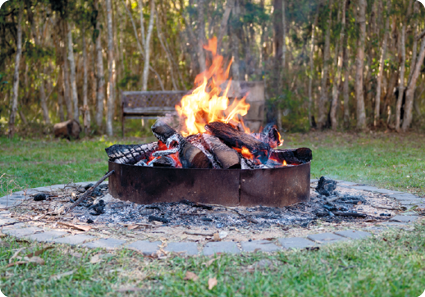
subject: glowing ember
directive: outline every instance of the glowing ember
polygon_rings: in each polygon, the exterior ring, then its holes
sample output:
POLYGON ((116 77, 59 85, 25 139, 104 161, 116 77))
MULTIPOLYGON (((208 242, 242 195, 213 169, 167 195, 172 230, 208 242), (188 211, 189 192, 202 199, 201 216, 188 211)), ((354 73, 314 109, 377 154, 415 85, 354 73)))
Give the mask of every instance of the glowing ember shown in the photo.
POLYGON ((229 99, 227 96, 231 83, 231 79, 220 97, 222 90, 219 85, 228 79, 231 62, 224 71, 223 62, 223 56, 216 54, 217 42, 216 36, 208 41, 208 45, 203 47, 212 53, 212 59, 210 67, 204 72, 198 75, 195 79, 195 84, 197 86, 192 93, 183 97, 179 105, 176 105, 175 107, 180 117, 184 120, 185 126, 180 133, 185 137, 189 135, 206 132, 204 126, 210 122, 219 121, 227 123, 231 122, 236 125, 240 123, 245 132, 249 133, 249 131, 244 125, 241 117, 247 114, 250 105, 245 102, 245 97, 240 100, 234 100, 229 106, 229 99))
POLYGON ((282 166, 287 166, 287 164, 286 160, 283 160, 282 166))

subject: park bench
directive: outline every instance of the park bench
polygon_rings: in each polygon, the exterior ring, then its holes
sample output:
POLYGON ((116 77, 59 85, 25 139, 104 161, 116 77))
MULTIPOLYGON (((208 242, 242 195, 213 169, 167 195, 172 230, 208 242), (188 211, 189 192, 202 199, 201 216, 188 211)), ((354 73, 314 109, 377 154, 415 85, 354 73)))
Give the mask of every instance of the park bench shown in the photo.
POLYGON ((176 114, 175 105, 179 103, 187 91, 127 91, 122 93, 122 137, 124 137, 124 129, 125 119, 155 119, 160 116, 164 116, 168 114, 176 114))

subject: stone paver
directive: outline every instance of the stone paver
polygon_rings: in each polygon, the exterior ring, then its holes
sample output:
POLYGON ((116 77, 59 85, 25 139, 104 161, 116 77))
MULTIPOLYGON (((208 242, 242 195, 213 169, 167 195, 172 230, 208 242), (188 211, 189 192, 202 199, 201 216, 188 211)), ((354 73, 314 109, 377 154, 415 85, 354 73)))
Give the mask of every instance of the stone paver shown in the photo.
POLYGON ((418 216, 405 216, 397 215, 390 219, 389 222, 396 222, 407 223, 416 221, 418 218, 418 216))
POLYGON ((164 250, 168 252, 184 253, 187 255, 196 255, 199 253, 197 248, 197 244, 194 242, 170 242, 172 243, 168 243, 167 247, 164 250))
POLYGON ((203 250, 203 255, 212 255, 216 253, 225 253, 236 254, 240 253, 240 252, 235 242, 210 242, 205 245, 205 246, 203 250))
POLYGON ((77 234, 79 235, 74 235, 65 237, 63 238, 55 239, 52 241, 56 243, 69 244, 73 246, 78 245, 79 245, 87 241, 89 241, 97 238, 89 235, 81 234, 77 234))
POLYGON ((8 224, 17 222, 18 221, 12 218, 2 218, 4 217, 0 218, 0 226, 2 226, 8 224))
POLYGON ((323 233, 319 234, 315 234, 307 236, 307 238, 316 242, 323 244, 327 244, 338 241, 344 241, 348 240, 347 238, 331 233, 323 233))
POLYGON ((277 251, 282 249, 270 241, 266 240, 255 240, 250 242, 249 241, 243 242, 241 242, 242 250, 244 252, 252 252, 257 251, 268 252, 272 252, 277 251))
POLYGON ((378 190, 378 188, 370 186, 350 186, 354 189, 366 191, 370 192, 374 192, 374 191, 378 190))
POLYGON ((362 239, 367 237, 372 236, 372 234, 368 232, 353 230, 347 230, 343 231, 338 231, 334 234, 345 237, 352 239, 362 239))
POLYGON ((90 248, 97 248, 114 249, 119 247, 126 243, 126 241, 124 240, 120 240, 112 238, 107 238, 105 239, 101 239, 91 242, 83 244, 82 246, 90 248))
POLYGON ((279 238, 278 241, 279 241, 283 248, 288 249, 303 249, 303 248, 316 246, 318 245, 314 242, 305 238, 299 237, 293 237, 291 238, 279 238))
POLYGON ((46 232, 29 235, 28 238, 29 239, 41 242, 53 242, 54 239, 61 237, 69 233, 65 232, 59 231, 46 231, 46 232))
POLYGON ((357 185, 357 183, 345 181, 341 181, 337 183, 337 186, 347 187, 351 187, 357 185))
POLYGON ((20 238, 25 237, 26 237, 37 232, 41 232, 44 230, 37 227, 27 227, 29 228, 10 229, 3 230, 3 233, 20 238))
POLYGON ((141 252, 146 255, 150 255, 154 253, 159 250, 159 247, 158 246, 162 243, 159 241, 152 242, 146 241, 137 241, 125 246, 126 248, 135 250, 141 252))
POLYGON ((375 190, 375 192, 388 195, 399 194, 403 193, 402 192, 391 190, 385 189, 381 189, 379 188, 375 190))

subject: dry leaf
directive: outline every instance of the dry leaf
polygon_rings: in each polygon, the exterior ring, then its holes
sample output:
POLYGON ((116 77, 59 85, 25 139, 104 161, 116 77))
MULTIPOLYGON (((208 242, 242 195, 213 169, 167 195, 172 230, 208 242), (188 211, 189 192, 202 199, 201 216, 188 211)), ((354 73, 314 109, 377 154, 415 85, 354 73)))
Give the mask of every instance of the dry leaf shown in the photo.
POLYGON ((221 241, 221 239, 219 235, 219 233, 214 233, 213 238, 214 241, 221 241))
POLYGON ((41 258, 37 256, 34 256, 30 258, 27 258, 29 263, 35 263, 40 265, 44 265, 45 263, 45 261, 41 258))
POLYGON ((70 255, 77 258, 81 258, 82 257, 82 253, 74 252, 70 251, 72 252, 69 252, 70 255))
POLYGON ((69 227, 69 228, 73 228, 84 231, 90 231, 88 230, 92 229, 92 227, 87 225, 79 225, 66 223, 60 222, 58 222, 58 224, 69 227))
POLYGON ((208 289, 210 290, 214 288, 217 284, 217 280, 215 276, 214 278, 210 278, 208 281, 208 289))
MULTIPOLYGON (((9 263, 12 263, 12 260, 16 258, 18 258, 19 253, 26 248, 21 248, 17 250, 14 254, 9 260, 9 263)), ((21 258, 20 256, 19 258, 21 258)))
POLYGON ((90 263, 95 264, 101 262, 102 260, 99 254, 97 254, 91 258, 90 263))
POLYGON ((195 273, 188 271, 187 273, 186 271, 186 275, 184 279, 184 280, 188 280, 197 281, 199 279, 199 275, 198 277, 195 273))
POLYGON ((136 225, 130 225, 126 228, 128 228, 128 230, 132 230, 137 228, 140 226, 136 225))
POLYGON ((25 256, 25 257, 30 258, 35 256, 39 256, 45 252, 46 250, 53 249, 53 246, 49 246, 41 250, 39 250, 33 253, 31 253, 25 256))
POLYGON ((3 238, 7 236, 7 235, 3 233, 0 231, 0 238, 3 238))
POLYGON ((10 263, 5 267, 10 267, 20 265, 26 264, 29 262, 25 261, 18 261, 16 262, 10 263))
POLYGON ((202 264, 206 265, 206 267, 209 267, 213 262, 217 260, 217 258, 215 258, 210 260, 207 262, 202 264))
POLYGON ((71 275, 75 272, 73 271, 69 271, 67 272, 55 275, 52 275, 50 278, 50 280, 58 280, 63 277, 71 275))

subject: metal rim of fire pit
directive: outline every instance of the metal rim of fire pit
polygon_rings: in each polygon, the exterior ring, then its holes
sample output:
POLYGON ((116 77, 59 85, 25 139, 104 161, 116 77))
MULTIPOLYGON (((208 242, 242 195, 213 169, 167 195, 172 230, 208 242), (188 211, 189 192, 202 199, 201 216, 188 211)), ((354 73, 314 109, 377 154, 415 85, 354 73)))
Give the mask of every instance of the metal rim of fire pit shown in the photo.
POLYGON ((169 168, 136 166, 109 162, 109 170, 116 170, 109 178, 109 192, 115 198, 140 204, 150 204, 158 202, 178 202, 185 200, 197 203, 216 204, 227 206, 259 206, 282 207, 302 202, 307 202, 310 198, 310 162, 300 165, 266 169, 210 169, 188 168, 169 168))

